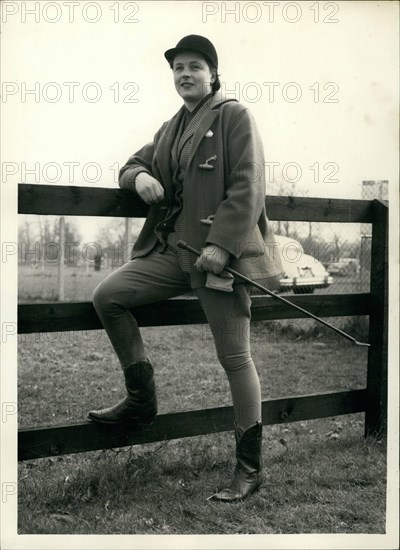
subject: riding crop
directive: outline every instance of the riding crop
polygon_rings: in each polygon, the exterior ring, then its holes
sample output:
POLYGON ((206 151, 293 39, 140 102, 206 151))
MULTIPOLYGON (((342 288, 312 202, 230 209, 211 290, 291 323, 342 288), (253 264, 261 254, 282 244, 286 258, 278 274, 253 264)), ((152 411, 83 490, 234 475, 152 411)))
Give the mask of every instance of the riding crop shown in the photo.
MULTIPOLYGON (((260 290, 290 307, 299 311, 329 328, 358 346, 370 347, 369 343, 360 342, 345 332, 310 312, 284 298, 276 294, 272 291, 235 270, 229 267, 223 269, 235 277, 236 277, 254 286, 260 290)), ((179 248, 185 249, 194 254, 200 256, 200 252, 181 240, 176 243, 179 248)))

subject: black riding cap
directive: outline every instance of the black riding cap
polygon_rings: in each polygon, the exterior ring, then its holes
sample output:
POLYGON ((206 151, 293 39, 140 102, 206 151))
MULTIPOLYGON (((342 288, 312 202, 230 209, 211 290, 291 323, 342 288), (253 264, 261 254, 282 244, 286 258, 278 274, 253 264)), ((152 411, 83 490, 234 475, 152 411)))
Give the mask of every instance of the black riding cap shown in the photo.
POLYGON ((174 58, 177 54, 188 50, 197 52, 201 54, 210 62, 212 66, 218 69, 218 57, 214 45, 206 38, 202 36, 193 34, 184 37, 177 43, 176 47, 168 50, 163 54, 172 68, 174 58))

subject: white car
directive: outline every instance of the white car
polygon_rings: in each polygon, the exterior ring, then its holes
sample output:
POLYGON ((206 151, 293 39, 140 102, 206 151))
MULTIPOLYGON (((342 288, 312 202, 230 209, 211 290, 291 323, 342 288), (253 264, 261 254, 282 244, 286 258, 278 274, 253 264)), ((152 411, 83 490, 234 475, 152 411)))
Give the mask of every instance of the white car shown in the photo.
POLYGON ((311 293, 318 288, 325 288, 332 284, 333 280, 332 278, 321 262, 312 256, 305 254, 302 246, 299 242, 292 238, 278 235, 274 235, 278 245, 277 249, 281 257, 284 275, 280 282, 280 288, 281 292, 292 291, 297 294, 302 293, 311 293))
POLYGON ((359 260, 355 258, 342 258, 335 262, 331 263, 327 268, 330 274, 334 275, 343 276, 352 276, 359 275, 360 271, 360 267, 359 260))

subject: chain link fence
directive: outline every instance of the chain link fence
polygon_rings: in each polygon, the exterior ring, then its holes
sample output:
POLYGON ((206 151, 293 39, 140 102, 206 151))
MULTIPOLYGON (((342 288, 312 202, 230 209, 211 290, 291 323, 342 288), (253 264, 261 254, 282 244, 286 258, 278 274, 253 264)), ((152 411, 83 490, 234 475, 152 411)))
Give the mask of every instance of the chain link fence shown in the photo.
POLYGON ((288 283, 287 291, 298 293, 306 292, 325 293, 331 294, 365 292, 369 291, 371 259, 371 224, 354 224, 310 222, 272 222, 279 243, 281 237, 285 237, 282 253, 284 271, 293 284, 288 283), (363 233, 365 225, 369 225, 368 233, 363 233))
MULTIPOLYGON (((370 292, 371 246, 372 228, 371 224, 362 224, 307 222, 273 221, 273 227, 278 239, 283 246, 283 263, 288 281, 283 289, 285 293, 292 292, 298 293, 309 292, 332 294, 343 293, 359 293, 370 292)), ((362 182, 362 199, 369 200, 377 199, 388 200, 388 180, 376 180, 362 182)), ((282 194, 282 186, 278 186, 276 193, 272 188, 272 194, 282 194)))

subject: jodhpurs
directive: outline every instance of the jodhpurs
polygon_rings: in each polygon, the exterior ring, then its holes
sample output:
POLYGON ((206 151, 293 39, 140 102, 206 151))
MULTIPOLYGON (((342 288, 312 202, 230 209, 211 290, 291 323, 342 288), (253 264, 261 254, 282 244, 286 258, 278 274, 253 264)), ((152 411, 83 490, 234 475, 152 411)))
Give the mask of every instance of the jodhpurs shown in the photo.
MULTIPOLYGON (((95 308, 109 337, 123 369, 135 362, 146 358, 137 322, 128 309, 156 302, 191 292, 188 275, 182 271, 179 265, 177 252, 170 246, 164 252, 158 244, 148 256, 129 261, 106 277, 95 290, 93 300, 95 308)), ((207 318, 214 340, 218 358, 228 377, 231 390, 236 422, 239 428, 243 430, 261 419, 261 393, 258 375, 250 354, 250 312, 251 300, 245 284, 236 284, 233 292, 229 293, 203 288, 194 289, 207 318)))

